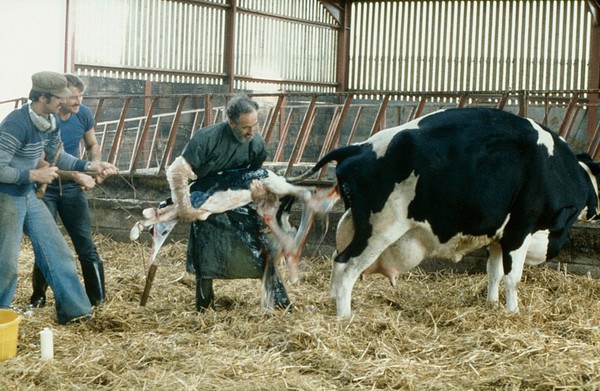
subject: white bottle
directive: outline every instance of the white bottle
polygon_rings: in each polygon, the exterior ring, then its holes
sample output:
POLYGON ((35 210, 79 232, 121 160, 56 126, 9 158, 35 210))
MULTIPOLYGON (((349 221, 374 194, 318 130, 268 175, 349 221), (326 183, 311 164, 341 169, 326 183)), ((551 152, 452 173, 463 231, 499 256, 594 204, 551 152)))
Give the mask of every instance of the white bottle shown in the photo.
POLYGON ((41 360, 49 360, 53 359, 54 354, 53 343, 53 333, 51 329, 46 327, 40 332, 41 354, 41 360))

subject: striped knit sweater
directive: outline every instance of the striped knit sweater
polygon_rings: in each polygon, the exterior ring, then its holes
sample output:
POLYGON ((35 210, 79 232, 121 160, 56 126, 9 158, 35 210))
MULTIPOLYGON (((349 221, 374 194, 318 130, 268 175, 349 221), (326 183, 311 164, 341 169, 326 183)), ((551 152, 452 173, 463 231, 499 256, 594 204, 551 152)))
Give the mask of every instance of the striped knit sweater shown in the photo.
MULTIPOLYGON (((46 160, 52 161, 60 143, 60 127, 53 131, 41 132, 34 126, 29 116, 28 105, 24 105, 12 112, 0 123, 0 192, 16 195, 23 195, 33 187, 33 183, 29 179, 29 172, 37 166, 44 150, 46 154, 46 160)), ((63 170, 84 171, 86 161, 74 157, 66 153, 60 153, 56 166, 63 170)))

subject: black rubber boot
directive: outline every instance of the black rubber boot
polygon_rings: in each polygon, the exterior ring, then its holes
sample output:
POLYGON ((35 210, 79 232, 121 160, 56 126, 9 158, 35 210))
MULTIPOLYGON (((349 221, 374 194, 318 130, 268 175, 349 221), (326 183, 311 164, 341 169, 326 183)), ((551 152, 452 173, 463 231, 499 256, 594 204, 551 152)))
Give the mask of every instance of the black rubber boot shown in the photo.
POLYGON ((46 292, 48 285, 40 269, 34 264, 32 275, 32 282, 33 292, 31 297, 29 306, 32 308, 41 308, 45 306, 46 300, 46 292))
POLYGON ((201 278, 197 273, 196 276, 196 307, 197 311, 201 311, 214 306, 214 302, 213 279, 205 279, 201 278))
POLYGON ((105 301, 105 287, 103 263, 81 263, 81 266, 85 289, 88 297, 92 306, 97 306, 103 304, 105 301))

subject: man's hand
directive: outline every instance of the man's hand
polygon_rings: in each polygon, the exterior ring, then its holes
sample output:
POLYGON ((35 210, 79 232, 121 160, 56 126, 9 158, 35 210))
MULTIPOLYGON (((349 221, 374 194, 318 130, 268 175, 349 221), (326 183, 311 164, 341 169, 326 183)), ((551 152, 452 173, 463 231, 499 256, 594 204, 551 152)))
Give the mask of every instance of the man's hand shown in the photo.
POLYGON ((78 172, 74 175, 73 180, 78 184, 79 184, 82 189, 82 190, 87 191, 91 190, 95 187, 96 183, 96 181, 92 176, 82 173, 78 172))
POLYGON ((58 167, 50 167, 46 166, 48 167, 37 168, 29 171, 29 181, 34 182, 41 184, 49 184, 53 182, 58 176, 58 167))
POLYGON ((105 178, 106 177, 104 177, 100 175, 96 175, 94 178, 96 184, 98 185, 102 184, 105 178))
POLYGON ((112 164, 107 162, 97 161, 91 161, 87 171, 95 173, 99 175, 103 178, 105 178, 109 176, 114 175, 118 173, 118 168, 112 164))

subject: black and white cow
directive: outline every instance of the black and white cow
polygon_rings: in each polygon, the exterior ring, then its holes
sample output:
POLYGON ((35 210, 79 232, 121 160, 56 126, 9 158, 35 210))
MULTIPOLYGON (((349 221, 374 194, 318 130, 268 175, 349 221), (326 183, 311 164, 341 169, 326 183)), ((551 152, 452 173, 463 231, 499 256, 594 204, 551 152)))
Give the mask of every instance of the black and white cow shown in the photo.
POLYGON ((591 219, 598 213, 598 192, 597 183, 600 167, 586 155, 575 155, 564 140, 548 129, 529 119, 498 110, 481 108, 467 108, 439 111, 397 127, 381 131, 364 142, 336 149, 321 159, 303 178, 314 173, 330 161, 337 161, 336 174, 337 186, 347 210, 339 224, 337 242, 339 253, 335 258, 332 274, 331 293, 336 299, 338 317, 351 316, 351 294, 354 283, 362 273, 382 272, 394 283, 398 274, 416 266, 426 257, 433 256, 457 261, 471 251, 488 245, 488 300, 497 304, 499 285, 503 275, 506 291, 506 311, 518 312, 517 285, 520 280, 524 264, 538 264, 556 255, 567 239, 569 229, 578 218, 591 219))

